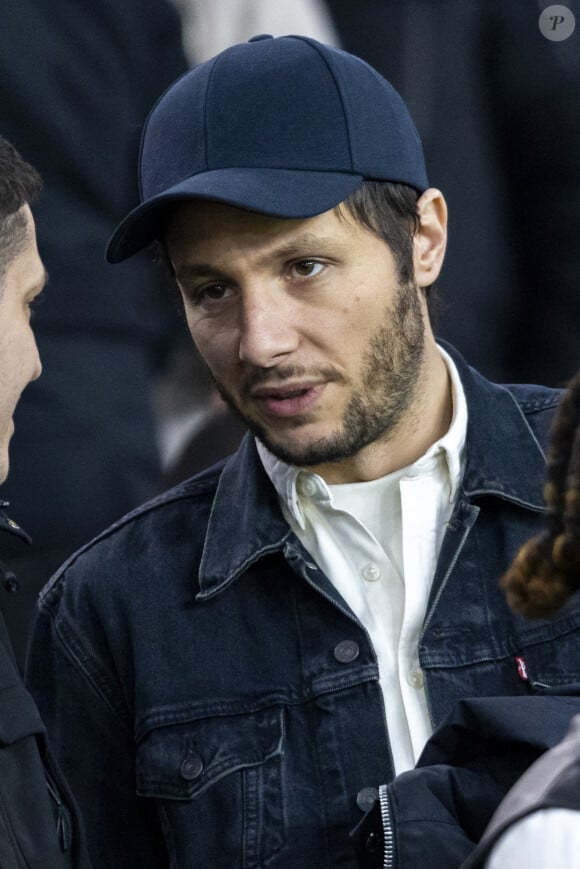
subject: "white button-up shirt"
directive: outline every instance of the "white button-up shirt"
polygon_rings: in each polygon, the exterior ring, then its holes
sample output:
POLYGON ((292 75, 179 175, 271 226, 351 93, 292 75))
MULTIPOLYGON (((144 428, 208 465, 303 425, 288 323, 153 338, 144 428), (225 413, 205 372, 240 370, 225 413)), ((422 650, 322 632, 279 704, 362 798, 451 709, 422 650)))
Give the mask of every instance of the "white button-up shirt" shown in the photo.
POLYGON ((332 582, 368 632, 377 656, 394 767, 397 774, 413 767, 432 731, 418 656, 418 642, 426 612, 427 602, 446 525, 450 517, 462 473, 467 421, 467 409, 463 388, 453 361, 443 349, 439 348, 449 370, 453 400, 453 415, 449 431, 412 465, 375 480, 351 484, 327 485, 321 477, 305 469, 287 465, 271 454, 261 442, 257 441, 258 451, 265 469, 277 491, 286 519, 309 553, 332 582))

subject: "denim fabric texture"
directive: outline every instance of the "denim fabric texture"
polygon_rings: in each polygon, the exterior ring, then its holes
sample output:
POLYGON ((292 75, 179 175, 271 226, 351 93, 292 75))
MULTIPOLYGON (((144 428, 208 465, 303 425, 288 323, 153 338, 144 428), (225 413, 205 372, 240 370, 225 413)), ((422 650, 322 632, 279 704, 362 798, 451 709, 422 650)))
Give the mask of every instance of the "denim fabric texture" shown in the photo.
MULTIPOLYGON (((42 592, 33 628, 27 675, 61 765, 84 812, 93 866, 189 869, 289 869, 357 866, 349 831, 364 817, 356 796, 393 778, 376 657, 367 633, 290 530, 249 436, 236 454, 125 517, 70 559, 42 592)), ((469 416, 465 474, 439 557, 419 648, 431 717, 436 728, 462 698, 559 693, 561 686, 580 681, 580 605, 574 599, 552 620, 528 622, 510 612, 497 582, 521 544, 541 527, 545 465, 544 447, 560 393, 537 386, 500 387, 487 382, 448 347, 465 388, 469 416)))

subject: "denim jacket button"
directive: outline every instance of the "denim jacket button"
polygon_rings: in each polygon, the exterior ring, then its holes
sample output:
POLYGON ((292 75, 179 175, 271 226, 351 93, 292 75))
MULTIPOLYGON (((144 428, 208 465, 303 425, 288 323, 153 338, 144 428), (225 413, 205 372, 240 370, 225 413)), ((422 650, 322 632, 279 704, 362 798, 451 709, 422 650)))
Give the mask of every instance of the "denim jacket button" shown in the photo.
POLYGON ((379 792, 377 788, 371 787, 367 787, 358 792, 356 799, 356 802, 359 809, 364 812, 368 812, 372 808, 379 797, 379 792))
POLYGON ((198 756, 188 756, 182 763, 180 769, 180 774, 184 780, 191 781, 199 777, 203 770, 203 760, 198 756))
POLYGON ((360 649, 357 643, 350 640, 346 640, 338 643, 334 650, 334 655, 336 660, 341 663, 351 663, 358 657, 360 649))

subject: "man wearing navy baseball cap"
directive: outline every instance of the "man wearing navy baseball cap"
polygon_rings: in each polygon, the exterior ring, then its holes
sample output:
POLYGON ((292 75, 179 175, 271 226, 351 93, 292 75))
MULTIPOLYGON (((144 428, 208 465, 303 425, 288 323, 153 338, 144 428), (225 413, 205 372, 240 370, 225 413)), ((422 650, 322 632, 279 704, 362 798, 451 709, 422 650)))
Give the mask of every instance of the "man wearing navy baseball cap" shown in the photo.
POLYGON ((139 169, 142 203, 124 219, 108 245, 107 258, 116 263, 155 242, 178 284, 191 334, 222 395, 251 429, 235 455, 130 514, 70 559, 41 595, 33 632, 28 676, 64 768, 84 811, 95 867, 225 867, 232 869, 380 866, 450 868, 467 858, 502 795, 539 752, 562 736, 577 704, 566 695, 565 682, 580 681, 580 611, 574 600, 557 621, 523 625, 506 605, 496 583, 521 544, 539 528, 545 460, 542 448, 559 393, 537 386, 493 386, 434 338, 429 309, 445 252, 447 211, 443 195, 429 186, 418 134, 396 90, 363 61, 307 37, 260 37, 229 48, 179 79, 152 109, 143 134, 139 169))

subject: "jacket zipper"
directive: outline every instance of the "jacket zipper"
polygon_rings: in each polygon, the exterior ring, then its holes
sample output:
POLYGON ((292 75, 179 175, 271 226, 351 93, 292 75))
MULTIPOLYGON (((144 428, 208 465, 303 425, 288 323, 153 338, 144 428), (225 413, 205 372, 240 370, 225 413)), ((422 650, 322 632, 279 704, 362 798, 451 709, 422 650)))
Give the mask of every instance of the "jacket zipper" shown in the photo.
POLYGON ((384 850, 383 869, 394 869, 394 836, 388 791, 388 785, 381 785, 379 788, 379 794, 380 808, 384 837, 384 850))

